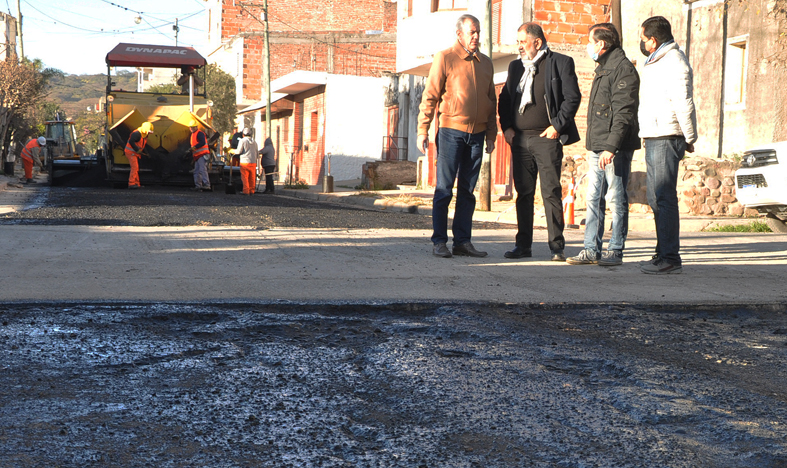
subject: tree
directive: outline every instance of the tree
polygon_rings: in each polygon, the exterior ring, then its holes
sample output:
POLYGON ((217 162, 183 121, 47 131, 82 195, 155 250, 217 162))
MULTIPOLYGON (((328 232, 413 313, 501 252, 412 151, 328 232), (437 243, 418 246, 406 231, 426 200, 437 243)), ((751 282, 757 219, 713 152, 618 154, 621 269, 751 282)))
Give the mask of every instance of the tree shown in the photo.
POLYGON ((45 68, 40 60, 31 61, 25 60, 21 62, 9 61, 0 61, 0 140, 2 147, 1 153, 3 161, 9 150, 11 139, 22 142, 39 129, 35 128, 38 124, 35 111, 45 96, 45 89, 48 82, 55 77, 64 75, 61 71, 50 68, 45 68))
POLYGON ((102 112, 92 112, 88 111, 79 113, 75 120, 74 118, 77 141, 83 143, 87 152, 94 153, 98 148, 100 137, 103 131, 106 120, 106 115, 102 112))
POLYGON ((206 92, 208 99, 213 101, 212 113, 213 117, 213 128, 221 134, 228 133, 234 129, 235 125, 234 121, 237 113, 236 100, 236 85, 233 77, 222 70, 215 64, 209 64, 206 68, 206 92))
POLYGON ((42 90, 42 78, 31 65, 12 61, 2 61, 0 65, 0 141, 4 142, 2 156, 6 155, 8 151, 9 133, 13 122, 18 123, 20 118, 28 111, 42 90))
POLYGON ((167 84, 160 84, 151 86, 144 91, 150 93, 171 94, 180 92, 180 87, 174 83, 169 83, 167 84))

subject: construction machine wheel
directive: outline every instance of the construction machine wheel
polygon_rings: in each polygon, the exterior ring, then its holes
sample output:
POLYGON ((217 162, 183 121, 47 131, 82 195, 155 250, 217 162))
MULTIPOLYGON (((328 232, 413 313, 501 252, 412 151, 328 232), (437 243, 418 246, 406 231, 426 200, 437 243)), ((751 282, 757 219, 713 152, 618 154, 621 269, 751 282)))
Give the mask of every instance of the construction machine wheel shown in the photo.
POLYGON ((53 186, 56 185, 54 175, 53 167, 53 163, 52 159, 48 158, 49 159, 47 162, 46 168, 47 174, 47 182, 49 186, 53 186))

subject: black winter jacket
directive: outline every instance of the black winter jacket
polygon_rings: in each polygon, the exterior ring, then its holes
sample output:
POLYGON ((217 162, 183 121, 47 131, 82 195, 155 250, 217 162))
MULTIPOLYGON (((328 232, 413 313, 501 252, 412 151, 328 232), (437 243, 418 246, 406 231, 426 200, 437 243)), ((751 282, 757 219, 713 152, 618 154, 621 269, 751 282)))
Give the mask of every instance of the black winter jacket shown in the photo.
POLYGON ((587 117, 586 149, 596 152, 607 151, 615 153, 619 150, 635 150, 641 148, 641 142, 638 135, 639 129, 638 121, 639 93, 640 82, 638 73, 621 48, 617 47, 601 55, 595 74, 590 96, 587 117))

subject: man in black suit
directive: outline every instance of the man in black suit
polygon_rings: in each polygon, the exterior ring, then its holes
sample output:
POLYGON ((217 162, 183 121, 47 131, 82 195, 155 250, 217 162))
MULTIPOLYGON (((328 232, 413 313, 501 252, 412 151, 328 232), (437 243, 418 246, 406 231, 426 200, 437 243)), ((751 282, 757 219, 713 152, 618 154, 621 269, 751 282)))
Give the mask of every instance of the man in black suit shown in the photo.
POLYGON ((553 261, 565 261, 564 248, 561 173, 563 146, 577 142, 580 138, 574 119, 580 104, 581 98, 573 58, 549 50, 543 29, 537 23, 524 23, 518 30, 517 41, 521 59, 512 61, 509 66, 507 81, 499 96, 498 112, 500 124, 512 152, 512 172, 517 195, 516 205, 518 229, 515 248, 505 253, 505 258, 521 258, 533 256, 531 250, 533 235, 534 199, 536 180, 540 177, 541 191, 547 219, 548 243, 553 261))

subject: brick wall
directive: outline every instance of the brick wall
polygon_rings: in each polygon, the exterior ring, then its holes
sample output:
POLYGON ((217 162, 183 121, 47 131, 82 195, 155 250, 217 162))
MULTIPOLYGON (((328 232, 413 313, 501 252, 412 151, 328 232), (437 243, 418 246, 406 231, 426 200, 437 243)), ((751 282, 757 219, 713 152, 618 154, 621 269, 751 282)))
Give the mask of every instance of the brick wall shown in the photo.
MULTIPOLYGON (((268 0, 268 9, 270 22, 269 30, 290 32, 297 31, 344 31, 361 32, 369 30, 384 30, 395 33, 396 4, 386 0, 268 0)), ((222 30, 222 38, 228 38, 241 31, 262 30, 262 25, 253 18, 263 19, 261 2, 239 2, 231 0, 224 0, 223 5, 222 30)))
POLYGON ((611 21, 609 8, 610 0, 587 0, 583 1, 561 0, 534 0, 534 10, 535 21, 541 24, 545 32, 548 41, 553 48, 574 58, 579 85, 582 96, 582 102, 575 118, 582 141, 564 148, 564 154, 574 156, 583 156, 586 152, 584 147, 588 102, 594 76, 595 64, 587 55, 583 46, 587 43, 587 37, 590 27, 594 24, 611 21))
POLYGON ((594 24, 609 21, 609 0, 586 0, 582 1, 560 0, 534 0, 534 20, 542 25, 547 36, 548 42, 570 44, 586 44, 586 37, 590 26, 594 24))
MULTIPOLYGON (((271 79, 275 79, 297 70, 306 70, 365 76, 380 76, 383 71, 395 71, 396 55, 396 39, 380 42, 381 33, 396 36, 396 3, 385 0, 269 0, 268 4, 271 45, 271 79)), ((226 41, 240 34, 244 34, 243 87, 243 99, 256 100, 261 99, 262 89, 264 43, 262 36, 263 24, 257 20, 263 18, 262 8, 249 5, 242 7, 240 3, 232 0, 224 0, 222 7, 222 41, 226 41)))
POLYGON ((296 70, 321 71, 330 71, 330 73, 363 76, 380 76, 383 71, 395 71, 396 48, 389 43, 368 43, 356 44, 340 43, 335 45, 332 52, 328 51, 332 46, 318 41, 313 41, 309 44, 284 44, 274 43, 272 38, 271 53, 273 59, 271 65, 271 78, 275 79, 286 75, 296 70), (332 55, 332 64, 328 61, 332 55))

